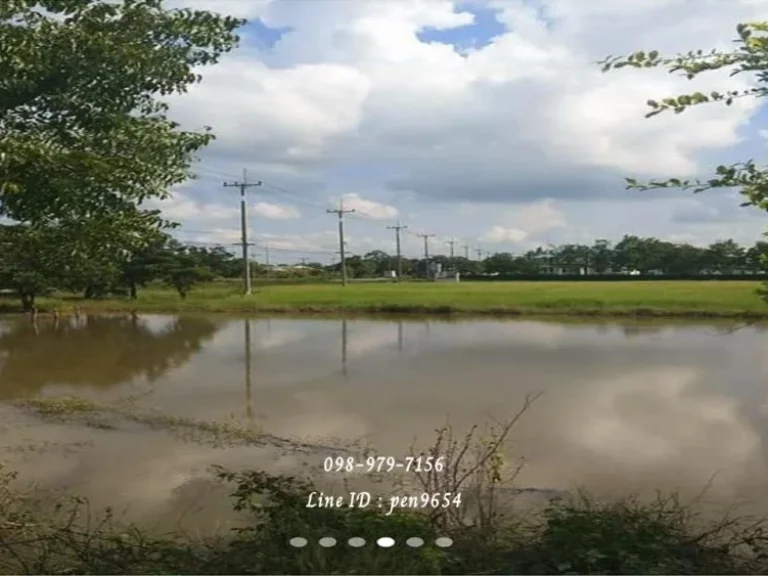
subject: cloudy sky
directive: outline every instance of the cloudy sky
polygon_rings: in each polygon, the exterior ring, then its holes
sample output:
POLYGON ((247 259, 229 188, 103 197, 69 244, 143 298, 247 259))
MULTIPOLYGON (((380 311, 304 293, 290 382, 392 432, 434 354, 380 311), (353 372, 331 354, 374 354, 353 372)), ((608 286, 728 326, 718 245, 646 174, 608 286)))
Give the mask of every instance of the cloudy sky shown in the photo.
POLYGON ((424 250, 419 233, 435 234, 429 241, 432 253, 447 252, 449 239, 456 239, 455 250, 522 251, 540 245, 619 238, 626 233, 704 244, 730 236, 746 244, 757 240, 767 220, 758 210, 739 208, 739 196, 725 190, 698 195, 677 191, 650 194, 624 190, 623 177, 706 176, 714 165, 749 158, 765 160, 764 126, 768 115, 757 100, 743 99, 731 107, 703 106, 683 114, 644 119, 647 100, 699 89, 748 87, 753 78, 718 74, 690 81, 655 70, 621 70, 603 75, 595 62, 608 55, 655 49, 672 53, 700 48, 729 48, 738 22, 757 19, 768 10, 768 0, 468 0, 168 0, 168 5, 208 9, 248 18, 240 47, 204 73, 204 81, 172 102, 174 117, 189 128, 211 125, 218 138, 201 156, 196 179, 178 188, 162 208, 183 225, 178 237, 195 242, 237 242, 239 235, 238 191, 221 183, 247 178, 264 184, 249 190, 249 224, 257 258, 263 261, 268 244, 274 261, 294 262, 302 258, 327 262, 337 257, 337 220, 325 210, 340 205, 356 211, 346 219, 348 251, 360 255, 372 249, 394 250, 394 231, 386 229, 400 220, 409 227, 404 237, 404 253, 415 256, 424 250))

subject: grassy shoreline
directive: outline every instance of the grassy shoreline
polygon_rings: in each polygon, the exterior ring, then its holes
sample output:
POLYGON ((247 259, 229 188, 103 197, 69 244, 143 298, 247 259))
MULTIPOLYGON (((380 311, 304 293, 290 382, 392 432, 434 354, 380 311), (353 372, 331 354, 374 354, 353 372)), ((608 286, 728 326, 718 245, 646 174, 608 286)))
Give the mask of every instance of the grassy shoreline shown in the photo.
MULTIPOLYGON (((488 316, 494 317, 533 316, 679 318, 712 318, 757 320, 768 319, 768 306, 756 292, 761 283, 752 281, 644 281, 615 283, 605 282, 509 282, 383 284, 351 284, 346 287, 326 284, 269 286, 256 287, 250 296, 241 295, 237 286, 216 284, 200 286, 183 300, 172 290, 156 287, 140 291, 138 299, 118 298, 87 300, 71 295, 41 298, 36 305, 41 313, 48 313, 55 309, 66 315, 76 308, 85 313, 118 313, 122 312, 167 313, 194 312, 305 315, 329 315, 350 314, 373 315, 488 316)), ((20 307, 15 299, 0 300, 0 313, 18 312, 20 307)))

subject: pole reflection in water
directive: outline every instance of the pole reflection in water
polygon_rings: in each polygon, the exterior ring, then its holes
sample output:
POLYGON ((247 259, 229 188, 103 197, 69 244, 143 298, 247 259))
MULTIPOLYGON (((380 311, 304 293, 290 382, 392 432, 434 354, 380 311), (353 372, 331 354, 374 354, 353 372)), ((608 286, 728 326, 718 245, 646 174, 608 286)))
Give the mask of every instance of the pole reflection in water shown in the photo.
POLYGON ((246 404, 246 417, 251 424, 253 421, 252 388, 251 377, 251 331, 250 320, 244 319, 244 326, 245 358, 245 382, 246 404))
POLYGON ((342 373, 345 376, 347 376, 347 320, 342 318, 341 323, 341 351, 342 373))
POLYGON ((398 351, 402 353, 403 351, 404 345, 403 322, 404 321, 400 320, 397 322, 398 334, 398 351))

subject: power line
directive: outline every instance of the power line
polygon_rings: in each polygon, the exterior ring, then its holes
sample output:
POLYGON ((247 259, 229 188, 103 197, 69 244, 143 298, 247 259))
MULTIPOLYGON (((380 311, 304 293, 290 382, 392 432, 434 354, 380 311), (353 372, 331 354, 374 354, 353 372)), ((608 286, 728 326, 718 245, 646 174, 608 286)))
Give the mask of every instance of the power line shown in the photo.
POLYGON ((243 168, 243 180, 240 182, 224 182, 223 187, 236 187, 240 189, 241 201, 241 237, 242 251, 245 279, 245 295, 251 295, 251 281, 250 266, 248 256, 247 225, 246 206, 246 192, 247 188, 252 187, 261 186, 263 182, 248 183, 247 178, 247 169, 243 168))
MULTIPOLYGON (((262 181, 250 183, 246 180, 246 170, 243 170, 244 176, 242 182, 230 182, 223 185, 228 186, 239 187, 241 191, 241 235, 244 239, 244 260, 247 259, 248 242, 247 241, 248 231, 243 223, 245 210, 244 201, 245 195, 243 185, 247 187, 258 186, 277 192, 281 196, 300 204, 323 209, 328 213, 335 213, 339 215, 340 237, 343 238, 344 214, 370 222, 377 222, 396 221, 394 225, 385 228, 397 231, 396 240, 399 244, 398 251, 398 277, 400 277, 402 256, 402 239, 400 231, 409 228, 393 218, 381 218, 353 209, 328 209, 325 202, 309 199, 277 185, 262 181), (340 214, 339 210, 344 210, 340 214)), ((198 174, 206 178, 214 178, 224 174, 225 172, 203 166, 198 170, 198 174)), ((428 238, 434 238, 435 234, 419 234, 406 230, 406 232, 420 238, 424 241, 424 257, 429 261, 429 245, 428 238)), ((450 246, 450 255, 454 259, 458 240, 452 239, 444 242, 450 246)), ((184 233, 220 234, 222 231, 179 230, 184 233)), ((342 283, 346 285, 346 259, 342 257, 342 283)), ((471 246, 467 244, 463 244, 465 258, 469 259, 471 246)), ((475 249, 480 259, 486 251, 481 249, 475 249)), ((249 291, 247 277, 246 279, 246 292, 249 291)), ((342 198, 339 205, 343 206, 344 198, 342 198)))

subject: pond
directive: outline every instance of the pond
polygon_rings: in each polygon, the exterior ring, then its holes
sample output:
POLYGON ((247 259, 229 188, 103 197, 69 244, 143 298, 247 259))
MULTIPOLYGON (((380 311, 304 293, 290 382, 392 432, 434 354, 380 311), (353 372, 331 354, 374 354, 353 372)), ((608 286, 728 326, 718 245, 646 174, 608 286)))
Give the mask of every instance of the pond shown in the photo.
POLYGON ((302 456, 276 453, 263 447, 243 445, 222 449, 137 423, 112 427, 45 420, 12 404, 16 399, 78 395, 109 406, 127 402, 152 413, 198 421, 232 423, 283 438, 308 438, 319 443, 366 441, 381 455, 405 456, 412 442, 427 446, 447 419, 457 431, 510 417, 520 409, 527 395, 543 393, 512 431, 509 456, 526 458, 518 485, 563 490, 585 487, 601 496, 658 490, 701 491, 715 474, 708 493, 726 502, 746 501, 768 512, 768 343, 765 325, 639 322, 473 321, 250 318, 194 316, 89 317, 39 321, 35 328, 28 320, 6 319, 0 323, 0 459, 46 487, 64 487, 86 495, 98 505, 117 504, 160 519, 195 513, 206 523, 223 518, 209 498, 224 498, 205 480, 209 464, 290 470, 302 456))

